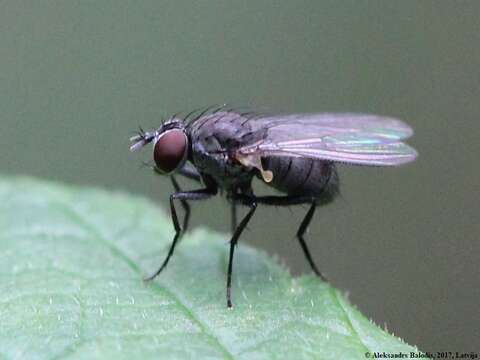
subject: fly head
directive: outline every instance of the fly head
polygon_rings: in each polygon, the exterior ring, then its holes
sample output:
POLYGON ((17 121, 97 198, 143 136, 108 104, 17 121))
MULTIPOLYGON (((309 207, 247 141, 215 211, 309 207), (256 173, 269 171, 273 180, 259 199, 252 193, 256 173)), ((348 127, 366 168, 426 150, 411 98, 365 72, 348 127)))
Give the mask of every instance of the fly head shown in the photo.
POLYGON ((153 159, 155 164, 156 170, 164 174, 168 174, 180 168, 184 165, 187 158, 189 143, 188 137, 186 134, 184 125, 182 121, 175 119, 170 119, 162 124, 159 129, 152 131, 146 132, 141 129, 136 136, 129 139, 132 143, 130 150, 133 151, 139 150, 149 143, 153 143, 153 159))

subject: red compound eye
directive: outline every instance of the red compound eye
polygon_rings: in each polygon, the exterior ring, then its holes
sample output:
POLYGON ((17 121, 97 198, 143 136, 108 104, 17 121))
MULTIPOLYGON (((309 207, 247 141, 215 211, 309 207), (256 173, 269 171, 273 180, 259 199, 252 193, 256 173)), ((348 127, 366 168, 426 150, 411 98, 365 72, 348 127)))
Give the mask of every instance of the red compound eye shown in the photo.
POLYGON ((153 154, 155 163, 158 169, 165 173, 170 173, 181 165, 186 158, 187 148, 187 138, 183 131, 176 129, 169 130, 160 135, 154 146, 154 152, 153 154))

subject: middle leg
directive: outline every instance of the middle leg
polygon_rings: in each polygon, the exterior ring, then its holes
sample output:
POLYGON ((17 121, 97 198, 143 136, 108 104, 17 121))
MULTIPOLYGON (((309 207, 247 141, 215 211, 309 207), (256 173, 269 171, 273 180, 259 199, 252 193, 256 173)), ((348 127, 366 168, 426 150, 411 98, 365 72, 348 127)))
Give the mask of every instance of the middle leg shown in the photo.
MULTIPOLYGON (((250 207, 250 209, 240 223, 235 229, 232 236, 230 243, 229 262, 228 266, 227 279, 227 307, 232 308, 231 293, 231 286, 233 266, 233 259, 235 247, 237 244, 239 238, 245 228, 256 210, 257 204, 254 197, 248 197, 248 200, 242 201, 243 204, 250 207)), ((232 206, 235 207, 235 202, 232 202, 232 206)))
MULTIPOLYGON (((305 204, 310 204, 310 208, 301 223, 296 233, 296 237, 309 264, 313 272, 324 281, 328 281, 324 275, 320 272, 313 259, 304 238, 304 235, 307 230, 315 212, 317 205, 314 198, 306 196, 288 195, 284 196, 265 196, 255 197, 256 203, 272 206, 287 206, 305 204)), ((244 202, 248 197, 240 196, 244 202)))

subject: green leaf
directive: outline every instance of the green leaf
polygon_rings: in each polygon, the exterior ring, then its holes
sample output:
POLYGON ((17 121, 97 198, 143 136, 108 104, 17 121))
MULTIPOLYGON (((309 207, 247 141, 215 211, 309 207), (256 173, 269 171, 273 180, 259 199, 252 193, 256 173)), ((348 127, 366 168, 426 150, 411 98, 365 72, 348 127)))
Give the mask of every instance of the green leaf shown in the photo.
POLYGON ((240 244, 236 253, 233 291, 234 309, 227 309, 225 298, 225 276, 227 264, 228 237, 205 230, 194 231, 183 239, 166 271, 151 284, 144 284, 142 278, 156 270, 163 259, 173 234, 169 216, 145 199, 117 192, 68 187, 26 178, 3 178, 0 184, 0 358, 13 359, 105 358, 114 359, 148 358, 300 359, 365 359, 365 352, 408 352, 417 350, 375 326, 348 303, 337 290, 311 276, 292 278, 287 271, 258 250, 240 244))

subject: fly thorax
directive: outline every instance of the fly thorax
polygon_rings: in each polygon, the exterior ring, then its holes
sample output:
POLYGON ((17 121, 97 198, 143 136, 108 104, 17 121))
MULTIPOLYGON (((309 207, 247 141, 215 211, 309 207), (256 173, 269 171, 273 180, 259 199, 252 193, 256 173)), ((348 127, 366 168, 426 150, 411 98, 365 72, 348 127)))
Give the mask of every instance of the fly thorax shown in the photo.
POLYGON ((239 146, 239 142, 241 139, 242 132, 235 134, 235 128, 230 124, 217 124, 209 128, 207 123, 192 136, 192 159, 194 164, 201 172, 206 173, 213 177, 221 187, 227 188, 241 184, 250 181, 253 175, 252 169, 248 169, 231 156, 235 148, 239 146))

